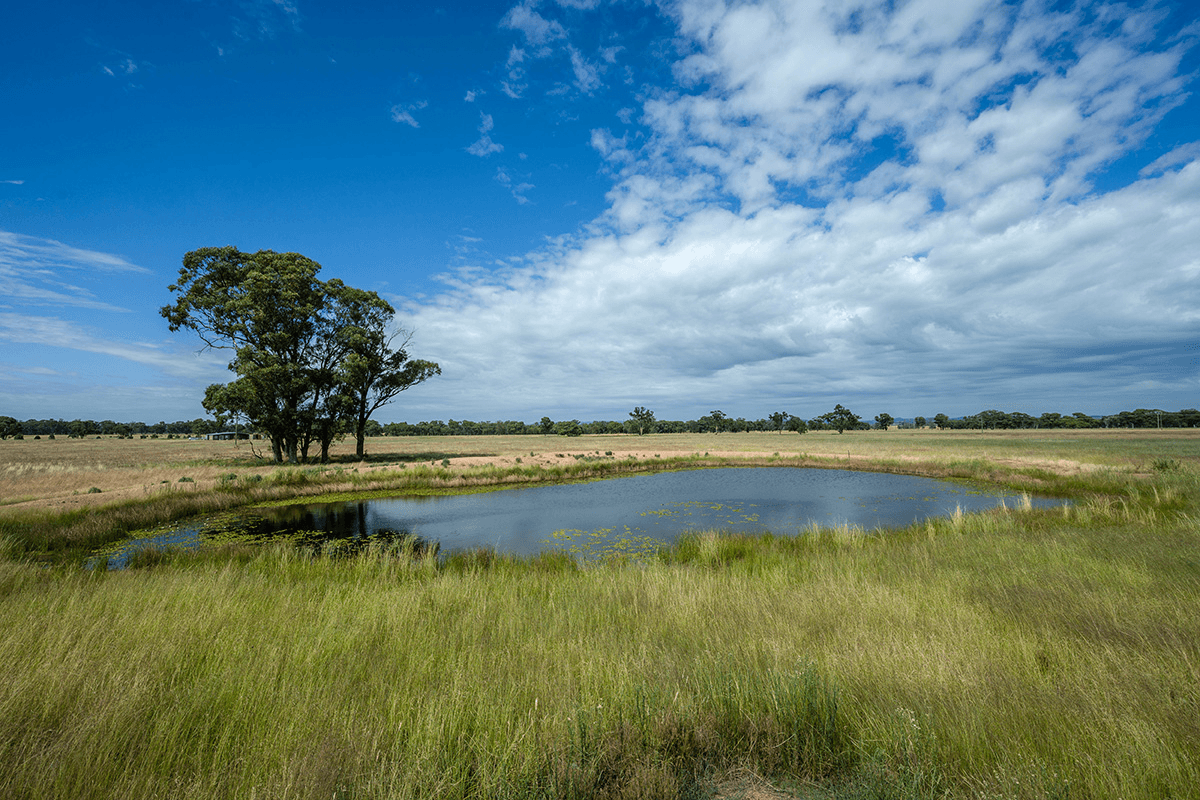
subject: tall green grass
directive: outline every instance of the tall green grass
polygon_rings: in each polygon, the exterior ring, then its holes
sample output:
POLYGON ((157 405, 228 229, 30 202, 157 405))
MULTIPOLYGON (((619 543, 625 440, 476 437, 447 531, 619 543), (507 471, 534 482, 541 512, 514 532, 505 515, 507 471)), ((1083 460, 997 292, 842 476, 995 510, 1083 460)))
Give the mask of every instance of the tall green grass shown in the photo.
POLYGON ((899 531, 816 530, 802 537, 694 535, 647 561, 616 560, 582 569, 563 555, 524 560, 479 550, 440 560, 401 544, 342 557, 334 550, 234 547, 216 553, 161 553, 134 569, 110 573, 34 566, 7 537, 0 554, 0 797, 297 797, 702 797, 732 774, 756 774, 794 791, 863 798, 1200 797, 1200 531, 1196 474, 1179 468, 1136 479, 1058 510, 1011 508, 934 520, 899 531))

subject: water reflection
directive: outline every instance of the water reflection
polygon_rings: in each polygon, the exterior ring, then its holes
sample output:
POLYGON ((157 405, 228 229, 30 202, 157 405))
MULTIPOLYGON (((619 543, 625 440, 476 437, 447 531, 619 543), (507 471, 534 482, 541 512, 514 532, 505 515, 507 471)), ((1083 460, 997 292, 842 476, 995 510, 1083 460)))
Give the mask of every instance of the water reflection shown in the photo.
MULTIPOLYGON (((671 542, 688 530, 713 529, 797 535, 814 526, 900 527, 929 517, 984 510, 1015 499, 1011 493, 984 491, 945 481, 901 475, 835 470, 777 467, 706 469, 632 476, 580 484, 541 486, 448 497, 380 499, 362 502, 292 506, 217 517, 191 528, 167 532, 168 540, 149 539, 129 544, 134 547, 270 540, 281 536, 316 545, 335 540, 351 551, 372 542, 397 543, 412 537, 426 547, 440 547, 442 551, 489 547, 503 553, 529 554, 560 548, 584 557, 616 553, 642 553, 671 542)), ((1034 506, 1054 505, 1060 501, 1035 499, 1034 506)), ((118 552, 111 563, 118 566, 122 557, 118 552)))
POLYGON ((261 543, 286 538, 299 544, 324 548, 336 541, 339 554, 352 554, 370 545, 405 546, 421 553, 437 545, 404 526, 390 526, 375 524, 370 520, 369 502, 356 502, 283 507, 267 510, 240 512, 215 516, 195 526, 195 534, 208 543, 249 542, 261 543))

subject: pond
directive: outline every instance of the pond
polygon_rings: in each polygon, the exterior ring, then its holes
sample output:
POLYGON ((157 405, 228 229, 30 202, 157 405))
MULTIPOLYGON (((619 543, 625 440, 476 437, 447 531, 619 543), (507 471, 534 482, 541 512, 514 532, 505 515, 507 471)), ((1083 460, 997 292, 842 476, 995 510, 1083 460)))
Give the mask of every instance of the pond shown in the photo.
MULTIPOLYGON (((132 551, 147 547, 193 547, 229 539, 264 541, 285 536, 305 541, 346 540, 349 545, 413 535, 426 545, 436 543, 442 552, 486 546, 502 553, 527 555, 549 550, 566 550, 586 559, 614 553, 646 553, 692 529, 797 535, 815 524, 824 527, 847 525, 867 529, 902 526, 931 517, 984 510, 1005 503, 1012 507, 1020 499, 1014 494, 914 476, 811 468, 757 467, 704 469, 646 474, 575 484, 537 486, 454 496, 376 499, 357 502, 300 505, 241 512, 123 542, 108 554, 110 568, 120 568, 132 551)), ((1062 501, 1034 498, 1035 507, 1057 505, 1062 501)))

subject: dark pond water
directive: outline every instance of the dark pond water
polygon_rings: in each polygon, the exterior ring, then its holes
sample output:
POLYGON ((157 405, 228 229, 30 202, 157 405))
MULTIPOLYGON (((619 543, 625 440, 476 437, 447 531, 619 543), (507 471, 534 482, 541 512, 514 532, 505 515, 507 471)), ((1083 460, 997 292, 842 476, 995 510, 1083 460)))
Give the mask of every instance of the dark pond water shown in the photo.
MULTIPOLYGON (((541 486, 446 497, 386 499, 257 510, 129 541, 108 555, 110 567, 120 567, 131 551, 144 547, 199 546, 229 538, 260 540, 299 535, 310 541, 337 539, 353 544, 412 535, 427 544, 436 543, 443 552, 484 546, 506 553, 530 554, 563 548, 585 558, 616 552, 646 552, 691 530, 719 530, 795 535, 815 525, 871 528, 901 526, 935 516, 984 510, 1004 502, 1013 508, 1019 497, 921 477, 837 470, 790 468, 722 468, 639 475, 580 484, 541 486)), ((1056 505, 1061 501, 1033 499, 1034 506, 1056 505)))

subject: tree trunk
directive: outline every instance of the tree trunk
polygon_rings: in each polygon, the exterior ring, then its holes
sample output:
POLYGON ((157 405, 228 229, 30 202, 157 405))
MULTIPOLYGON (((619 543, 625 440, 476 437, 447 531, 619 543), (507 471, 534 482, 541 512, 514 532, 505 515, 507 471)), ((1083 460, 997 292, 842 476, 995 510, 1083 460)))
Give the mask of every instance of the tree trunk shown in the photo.
POLYGON ((365 456, 365 426, 369 416, 364 404, 361 404, 358 410, 355 433, 356 437, 356 454, 359 460, 363 460, 365 456))

